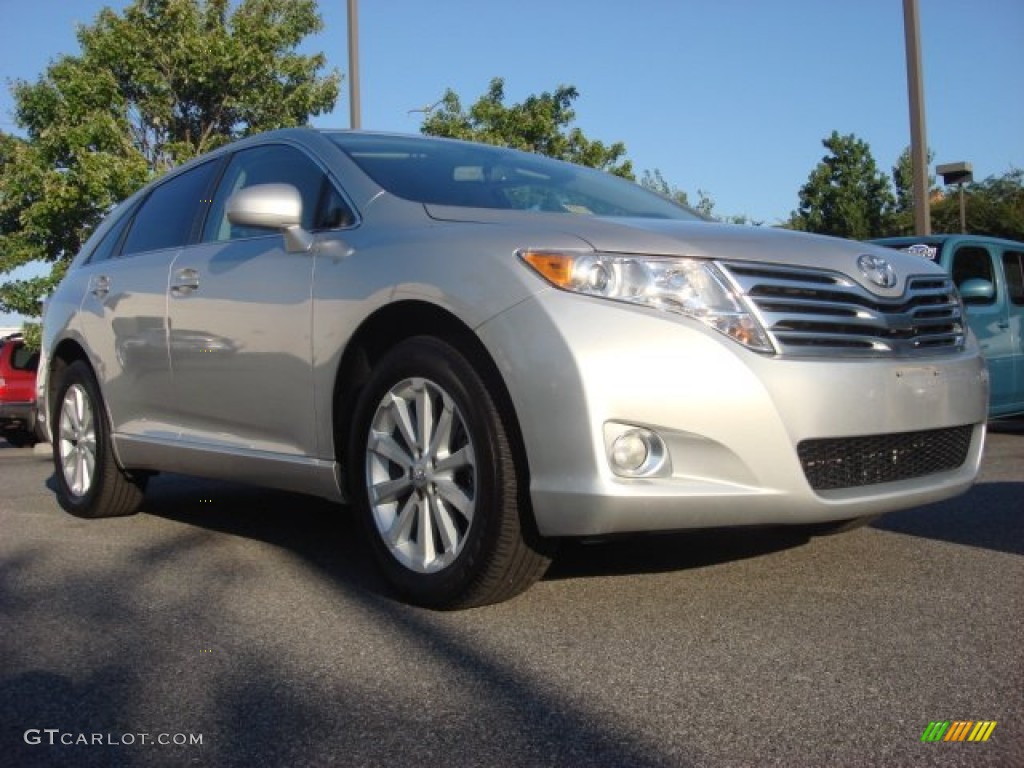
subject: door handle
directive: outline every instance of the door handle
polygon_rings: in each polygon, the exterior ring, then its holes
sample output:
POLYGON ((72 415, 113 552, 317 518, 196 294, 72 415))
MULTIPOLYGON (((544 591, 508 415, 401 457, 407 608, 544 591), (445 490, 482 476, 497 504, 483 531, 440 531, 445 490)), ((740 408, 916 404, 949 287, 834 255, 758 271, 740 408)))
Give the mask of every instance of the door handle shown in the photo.
POLYGON ((111 280, 109 276, 105 275, 96 275, 91 278, 89 284, 89 292, 101 299, 109 293, 111 280))
POLYGON ((197 270, 190 268, 186 268, 175 271, 171 291, 173 295, 182 296, 189 295, 199 288, 199 274, 197 270))

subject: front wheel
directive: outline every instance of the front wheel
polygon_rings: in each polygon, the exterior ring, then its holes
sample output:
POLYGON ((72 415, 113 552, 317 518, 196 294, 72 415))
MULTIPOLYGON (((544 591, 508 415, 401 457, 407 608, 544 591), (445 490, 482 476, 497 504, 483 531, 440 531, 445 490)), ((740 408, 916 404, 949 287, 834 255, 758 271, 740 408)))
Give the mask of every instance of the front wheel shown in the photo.
POLYGON ((549 564, 548 545, 533 532, 523 475, 510 441, 510 430, 479 372, 456 347, 433 337, 418 337, 401 342, 377 363, 360 395, 348 453, 349 486, 378 562, 390 582, 411 602, 434 608, 465 608, 498 602, 520 593, 541 577, 549 564))
POLYGON ((110 439, 110 430, 104 413, 97 383, 90 368, 83 361, 75 361, 61 371, 58 379, 53 420, 54 427, 53 450, 58 501, 65 510, 79 517, 98 518, 129 515, 137 512, 143 497, 147 477, 129 475, 116 464, 110 439))

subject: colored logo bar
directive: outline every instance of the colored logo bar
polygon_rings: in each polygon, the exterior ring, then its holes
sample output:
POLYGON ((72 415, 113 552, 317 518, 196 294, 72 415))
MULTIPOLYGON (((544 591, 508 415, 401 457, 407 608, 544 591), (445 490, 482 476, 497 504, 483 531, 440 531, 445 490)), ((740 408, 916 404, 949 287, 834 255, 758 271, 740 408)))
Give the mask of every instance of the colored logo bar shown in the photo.
POLYGON ((997 721, 933 721, 928 724, 920 738, 921 742, 936 742, 940 741, 951 742, 980 742, 987 741, 997 725, 997 721))

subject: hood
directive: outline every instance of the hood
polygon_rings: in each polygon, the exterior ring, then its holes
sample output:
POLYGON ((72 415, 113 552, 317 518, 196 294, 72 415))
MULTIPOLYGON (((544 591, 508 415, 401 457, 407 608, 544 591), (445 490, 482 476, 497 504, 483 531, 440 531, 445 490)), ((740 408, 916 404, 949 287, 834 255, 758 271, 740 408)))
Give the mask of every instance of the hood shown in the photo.
POLYGON ((944 274, 942 269, 918 257, 867 243, 782 229, 721 224, 712 222, 656 219, 608 218, 494 209, 478 209, 427 205, 427 214, 438 220, 510 225, 522 231, 524 239, 523 247, 545 248, 542 238, 545 231, 574 236, 583 240, 597 251, 642 255, 685 256, 733 261, 757 262, 842 272, 875 294, 896 297, 903 292, 908 276, 944 274), (897 282, 891 289, 882 288, 870 281, 858 265, 858 259, 866 253, 885 260, 896 272, 897 282))

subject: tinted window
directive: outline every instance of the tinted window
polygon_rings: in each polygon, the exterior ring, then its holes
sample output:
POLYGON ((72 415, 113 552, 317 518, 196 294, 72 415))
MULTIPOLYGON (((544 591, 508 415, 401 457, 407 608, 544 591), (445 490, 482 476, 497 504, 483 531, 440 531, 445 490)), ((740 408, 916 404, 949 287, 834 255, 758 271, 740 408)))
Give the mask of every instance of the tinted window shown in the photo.
POLYGON ((129 211, 120 216, 118 220, 108 231, 89 257, 88 261, 91 263, 101 261, 109 258, 115 253, 115 249, 119 246, 124 232, 132 219, 132 213, 129 211))
POLYGON ((302 200, 302 227, 308 230, 351 224, 352 217, 340 196, 328 182, 325 172, 301 151, 287 145, 270 145, 240 151, 233 156, 217 188, 203 231, 203 241, 220 241, 250 237, 265 236, 272 233, 264 228, 248 227, 232 224, 227 218, 225 211, 227 200, 239 190, 255 185, 270 183, 284 183, 292 185, 298 190, 302 200))
POLYGON ((26 371, 34 371, 38 368, 39 352, 28 348, 22 344, 18 344, 12 351, 11 361, 11 365, 14 369, 26 371))
POLYGON ((211 161, 196 167, 157 186, 143 202, 133 221, 122 250, 125 254, 182 246, 189 241, 194 221, 200 208, 209 204, 207 194, 217 162, 211 161))
POLYGON ((1004 270, 1006 275, 1010 300, 1017 305, 1024 305, 1024 252, 1014 251, 1007 251, 1003 253, 1004 270))
MULTIPOLYGON (((952 263, 952 274, 954 281, 959 289, 967 280, 981 279, 995 286, 994 269, 992 258, 987 249, 976 246, 962 246, 957 249, 954 255, 952 263)), ((973 304, 992 304, 995 300, 995 294, 991 299, 974 298, 966 301, 973 304)))
POLYGON ((699 215, 633 183, 600 171, 554 160, 535 154, 470 143, 435 139, 339 133, 327 133, 329 137, 376 183, 393 194, 412 201, 444 205, 539 211, 581 215, 701 220, 699 215))

